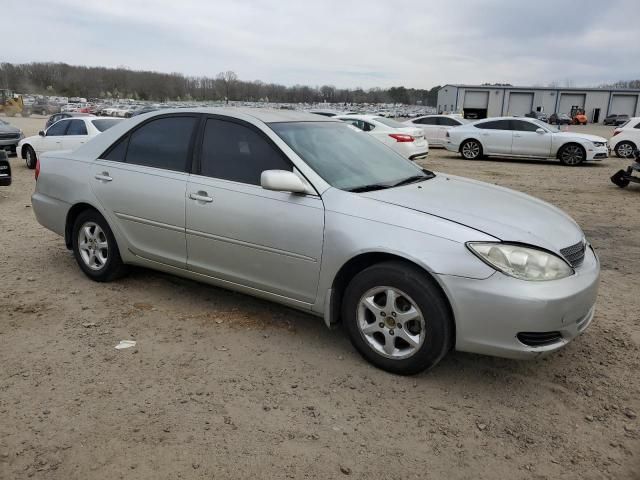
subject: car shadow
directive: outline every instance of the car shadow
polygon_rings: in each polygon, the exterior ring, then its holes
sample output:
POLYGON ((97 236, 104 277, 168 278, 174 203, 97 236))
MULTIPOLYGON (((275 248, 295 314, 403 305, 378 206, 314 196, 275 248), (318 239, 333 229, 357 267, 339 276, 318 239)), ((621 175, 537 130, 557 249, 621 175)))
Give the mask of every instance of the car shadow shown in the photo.
MULTIPOLYGON (((457 155, 454 154, 450 156, 446 156, 447 160, 457 160, 463 162, 482 162, 486 163, 490 162, 506 164, 528 164, 532 165, 537 164, 558 166, 564 168, 565 166, 561 164, 559 160, 551 160, 528 158, 504 157, 487 157, 477 160, 467 160, 457 155)), ((581 168, 600 168, 608 166, 600 161, 589 161, 578 166, 581 168)))

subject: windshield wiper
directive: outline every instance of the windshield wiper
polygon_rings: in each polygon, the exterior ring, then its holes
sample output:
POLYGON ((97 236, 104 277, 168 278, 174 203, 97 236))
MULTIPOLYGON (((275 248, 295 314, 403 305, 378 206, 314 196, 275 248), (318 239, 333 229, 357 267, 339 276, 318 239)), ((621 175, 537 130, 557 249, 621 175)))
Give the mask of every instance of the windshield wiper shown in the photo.
POLYGON ((414 175, 406 178, 390 186, 392 187, 396 187, 410 184, 415 183, 433 178, 436 175, 431 172, 425 170, 423 175, 414 175))
POLYGON ((392 186, 385 184, 369 184, 348 189, 349 192, 355 193, 359 193, 378 190, 390 188, 392 186))

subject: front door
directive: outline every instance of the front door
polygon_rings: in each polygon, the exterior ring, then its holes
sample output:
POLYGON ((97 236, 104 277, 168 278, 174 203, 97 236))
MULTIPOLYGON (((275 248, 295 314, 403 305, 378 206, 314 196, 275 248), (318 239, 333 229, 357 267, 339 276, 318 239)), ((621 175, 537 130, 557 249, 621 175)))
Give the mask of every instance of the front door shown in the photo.
POLYGON ((38 157, 43 153, 50 151, 63 149, 62 143, 67 129, 69 125, 69 120, 62 120, 50 126, 45 132, 45 135, 36 139, 37 140, 32 143, 38 157))
POLYGON ((512 153, 515 155, 522 155, 536 157, 542 157, 546 158, 550 156, 552 139, 552 134, 540 126, 528 121, 513 119, 511 121, 513 132, 512 153), (538 133, 538 129, 545 130, 544 133, 538 133))
POLYGON ((144 123, 114 145, 92 165, 91 179, 93 191, 99 199, 109 221, 117 226, 129 243, 129 249, 137 256, 186 269, 185 206, 186 189, 191 160, 192 140, 199 118, 193 115, 160 116, 144 123))
POLYGON ((196 272, 307 303, 313 303, 316 297, 323 241, 324 209, 321 197, 264 190, 260 185, 260 176, 263 171, 273 169, 292 170, 293 166, 281 151, 255 126, 236 120, 209 117, 206 122, 202 140, 199 175, 191 175, 187 188, 186 227, 188 268, 196 272))

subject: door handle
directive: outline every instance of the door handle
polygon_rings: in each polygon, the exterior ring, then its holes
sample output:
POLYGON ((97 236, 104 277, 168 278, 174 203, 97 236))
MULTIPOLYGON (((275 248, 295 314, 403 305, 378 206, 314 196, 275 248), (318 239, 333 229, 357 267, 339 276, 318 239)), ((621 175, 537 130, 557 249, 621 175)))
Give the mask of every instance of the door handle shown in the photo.
POLYGON ((482 133, 482 136, 489 136, 489 133, 482 133))
POLYGON ((522 136, 521 134, 515 134, 512 136, 517 137, 518 137, 518 138, 522 136))
POLYGON ((93 177, 96 179, 105 182, 109 182, 113 180, 112 177, 110 177, 108 172, 104 172, 97 174, 93 177))
POLYGON ((199 192, 189 194, 189 198, 193 200, 202 202, 209 203, 213 202, 213 198, 209 196, 207 192, 203 191, 197 191, 199 192))

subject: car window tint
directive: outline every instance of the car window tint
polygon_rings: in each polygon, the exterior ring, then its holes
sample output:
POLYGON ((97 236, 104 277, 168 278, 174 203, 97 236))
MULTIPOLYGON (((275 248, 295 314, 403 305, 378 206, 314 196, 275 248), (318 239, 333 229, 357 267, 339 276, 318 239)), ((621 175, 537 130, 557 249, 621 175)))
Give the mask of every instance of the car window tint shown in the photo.
POLYGON ((166 117, 153 120, 143 125, 131 134, 126 155, 126 163, 179 171, 186 171, 192 133, 197 122, 197 118, 193 117, 179 116, 181 117, 166 117))
POLYGON ((517 131, 532 132, 536 132, 537 129, 541 127, 533 123, 525 121, 519 120, 511 120, 512 129, 517 131))
POLYGON ((446 117, 440 117, 439 120, 439 124, 443 126, 458 126, 461 124, 460 123, 453 119, 446 117))
POLYGON ((87 130, 84 121, 80 120, 69 120, 69 126, 66 132, 66 136, 73 135, 87 135, 87 130))
POLYGON ((425 125, 437 125, 438 123, 438 118, 436 117, 429 117, 421 119, 420 119, 418 123, 425 125))
POLYGON ((53 124, 46 132, 46 136, 60 136, 64 135, 67 128, 69 124, 69 120, 63 120, 53 124))
POLYGON ((292 166, 289 160, 279 151, 261 134, 246 126, 233 122, 215 119, 208 119, 206 123, 202 147, 201 162, 201 175, 255 185, 260 185, 260 178, 263 171, 275 169, 292 171, 292 166))
POLYGON ((510 120, 496 120, 494 121, 489 121, 475 124, 476 128, 484 129, 499 130, 510 130, 510 120))
POLYGON ((113 161, 124 162, 128 144, 129 136, 126 136, 111 146, 100 158, 113 161))
POLYGON ((92 120, 92 124, 96 127, 96 129, 102 132, 120 122, 120 119, 100 119, 96 120, 92 120))

